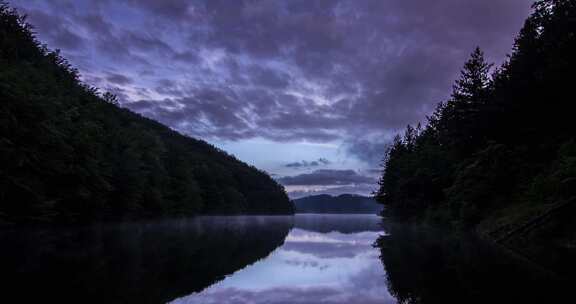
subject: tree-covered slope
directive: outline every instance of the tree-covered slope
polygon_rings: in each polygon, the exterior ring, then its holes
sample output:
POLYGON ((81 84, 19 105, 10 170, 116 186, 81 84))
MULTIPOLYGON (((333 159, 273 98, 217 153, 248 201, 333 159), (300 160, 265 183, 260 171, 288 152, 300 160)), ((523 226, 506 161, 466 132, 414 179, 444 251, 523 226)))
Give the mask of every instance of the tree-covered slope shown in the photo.
POLYGON ((0 221, 86 221, 167 216, 179 216, 212 213, 244 213, 275 214, 292 212, 292 207, 283 188, 266 174, 237 160, 232 156, 202 141, 184 136, 154 121, 119 107, 114 96, 107 94, 102 95, 94 88, 80 82, 77 72, 58 54, 39 44, 23 18, 0 1, 0 221))
POLYGON ((528 18, 515 43, 513 51, 506 63, 491 74, 491 65, 485 62, 482 52, 478 48, 466 64, 449 100, 439 105, 425 127, 408 127, 403 137, 397 136, 387 153, 377 199, 386 206, 385 215, 393 218, 423 220, 478 229, 501 241, 525 239, 534 248, 554 248, 548 252, 562 254, 573 251, 576 240, 575 212, 576 206, 576 125, 574 121, 576 70, 576 0, 546 0, 535 2, 533 14, 528 18))
POLYGON ((343 194, 338 196, 324 195, 318 195, 310 196, 294 200, 295 212, 298 213, 323 213, 346 214, 377 214, 383 209, 373 198, 357 195, 343 194))

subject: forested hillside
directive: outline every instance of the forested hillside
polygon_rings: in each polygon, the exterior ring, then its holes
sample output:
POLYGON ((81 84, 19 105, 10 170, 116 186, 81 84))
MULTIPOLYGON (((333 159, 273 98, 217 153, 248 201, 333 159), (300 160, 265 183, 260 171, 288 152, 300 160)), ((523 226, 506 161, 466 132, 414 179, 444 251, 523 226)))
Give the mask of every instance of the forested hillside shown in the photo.
POLYGON ((343 194, 338 196, 324 195, 315 195, 293 200, 296 213, 321 213, 344 214, 378 214, 383 208, 373 198, 357 195, 347 194, 343 194))
POLYGON ((82 222, 99 220, 191 215, 213 213, 247 213, 268 214, 291 213, 292 207, 283 188, 267 175, 202 141, 186 137, 154 121, 119 107, 113 95, 100 93, 94 88, 80 82, 78 72, 68 64, 66 60, 37 41, 30 26, 15 12, 0 1, 0 221, 15 222, 39 221, 50 222, 82 222))
POLYGON ((576 74, 576 0, 548 0, 535 2, 533 14, 529 17, 517 38, 512 52, 506 63, 495 69, 485 61, 481 49, 475 50, 463 69, 460 78, 455 84, 451 98, 438 106, 436 110, 429 118, 426 126, 408 127, 403 136, 397 136, 386 155, 383 172, 377 197, 385 206, 385 217, 433 222, 477 229, 502 241, 531 243, 530 247, 553 246, 557 255, 574 251, 576 224, 576 127, 574 116, 576 74))

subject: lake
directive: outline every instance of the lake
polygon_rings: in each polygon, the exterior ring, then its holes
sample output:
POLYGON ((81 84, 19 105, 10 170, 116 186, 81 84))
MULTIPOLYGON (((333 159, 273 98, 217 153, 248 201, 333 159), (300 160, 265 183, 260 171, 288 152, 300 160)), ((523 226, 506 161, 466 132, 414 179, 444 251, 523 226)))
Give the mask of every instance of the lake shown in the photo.
POLYGON ((379 250, 373 247, 374 242, 384 232, 380 226, 380 217, 369 215, 297 215, 294 219, 294 226, 287 235, 283 244, 263 259, 241 270, 200 292, 174 300, 174 304, 196 303, 211 304, 230 302, 231 303, 378 303, 389 302, 393 300, 386 288, 385 274, 379 258, 379 250))
POLYGON ((1 302, 6 303, 203 303, 254 303, 436 303, 458 301, 469 303, 550 301, 559 296, 565 281, 528 260, 476 239, 472 236, 400 225, 381 225, 381 219, 373 215, 298 215, 292 216, 255 216, 201 217, 193 219, 139 223, 105 224, 79 228, 45 228, 0 230, 1 302))

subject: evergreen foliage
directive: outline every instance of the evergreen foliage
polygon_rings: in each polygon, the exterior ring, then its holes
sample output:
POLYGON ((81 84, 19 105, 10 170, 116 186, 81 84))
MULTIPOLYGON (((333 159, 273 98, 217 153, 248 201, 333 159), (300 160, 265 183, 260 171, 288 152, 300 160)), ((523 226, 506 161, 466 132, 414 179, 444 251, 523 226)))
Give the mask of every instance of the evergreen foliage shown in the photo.
POLYGON ((534 3, 533 13, 527 20, 515 42, 513 50, 506 63, 491 73, 492 65, 486 62, 481 49, 476 49, 464 66, 460 79, 456 81, 451 98, 437 107, 424 128, 407 127, 404 137, 397 136, 386 153, 379 189, 376 194, 378 201, 385 205, 384 216, 407 220, 421 220, 466 227, 476 227, 490 219, 519 214, 527 210, 545 210, 576 198, 575 186, 574 155, 575 126, 574 121, 574 89, 576 65, 576 0, 545 0, 534 3))
POLYGON ((94 88, 80 82, 78 72, 56 51, 51 51, 36 40, 32 28, 26 19, 0 1, 0 221, 19 222, 35 221, 52 222, 81 222, 114 219, 126 219, 169 216, 185 216, 210 213, 247 213, 268 214, 291 213, 292 207, 283 188, 265 173, 245 164, 205 142, 184 136, 154 121, 119 107, 116 96, 108 93, 102 95, 94 88))

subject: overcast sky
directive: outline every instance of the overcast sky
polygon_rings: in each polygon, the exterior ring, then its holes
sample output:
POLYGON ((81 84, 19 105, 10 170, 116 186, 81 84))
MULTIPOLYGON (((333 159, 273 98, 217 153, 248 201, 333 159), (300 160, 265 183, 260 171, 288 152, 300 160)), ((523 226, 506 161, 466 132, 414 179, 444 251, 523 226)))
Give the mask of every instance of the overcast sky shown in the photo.
POLYGON ((446 99, 462 65, 475 46, 481 46, 491 62, 501 63, 510 51, 516 34, 530 11, 531 0, 291 0, 283 1, 261 0, 10 0, 11 4, 28 15, 40 39, 51 48, 58 48, 80 72, 85 82, 118 95, 123 106, 159 121, 185 134, 203 139, 270 173, 286 187, 292 197, 313 193, 368 193, 376 188, 377 170, 388 141, 406 125, 424 120, 438 102, 446 99))

